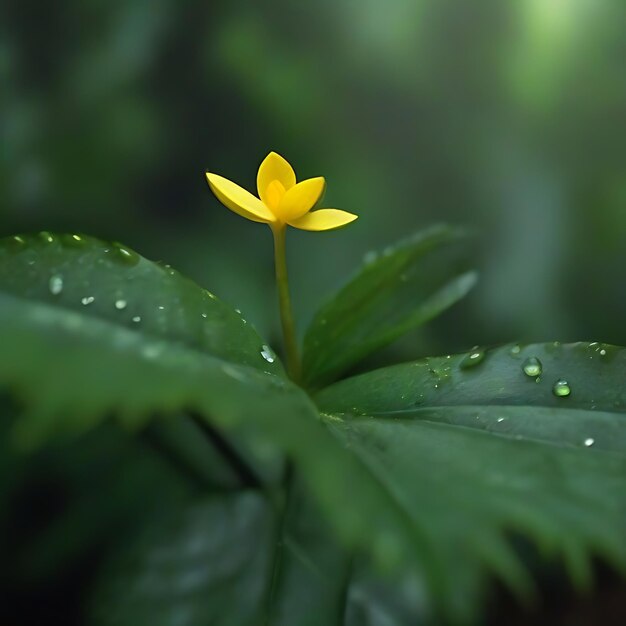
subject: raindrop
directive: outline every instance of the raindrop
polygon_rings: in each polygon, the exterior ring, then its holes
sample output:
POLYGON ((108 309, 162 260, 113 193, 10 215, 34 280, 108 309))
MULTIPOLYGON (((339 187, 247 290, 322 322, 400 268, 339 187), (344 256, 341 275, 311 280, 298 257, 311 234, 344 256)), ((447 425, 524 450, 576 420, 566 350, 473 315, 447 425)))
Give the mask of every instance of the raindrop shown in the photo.
POLYGON ((115 301, 115 308, 118 310, 122 310, 126 308, 127 307, 127 303, 126 300, 120 299, 119 299, 115 301))
POLYGON ((94 302, 95 301, 95 297, 93 296, 86 296, 88 297, 84 297, 81 299, 81 303, 84 305, 88 305, 94 302))
POLYGON ((208 313, 203 313, 205 312, 201 313, 201 317, 205 319, 208 317, 207 314, 208 313))
POLYGON ((261 351, 261 355, 267 362, 272 363, 275 361, 275 356, 270 347, 266 345, 263 345, 261 351))
POLYGON ((592 447, 590 446, 594 445, 595 441, 594 439, 590 437, 591 438, 586 438, 584 441, 584 445, 587 447, 592 447))
POLYGON ((133 266, 140 262, 140 256, 135 252, 131 250, 119 243, 116 242, 112 244, 112 250, 114 254, 116 259, 127 265, 133 266))
POLYGON ((85 239, 81 235, 75 234, 68 235, 62 235, 61 240, 63 245, 69 247, 83 247, 86 243, 85 239))
POLYGON ((163 310, 166 308, 162 305, 160 305, 156 308, 158 308, 158 310, 163 310))
POLYGON ((571 389, 569 384, 566 380, 560 379, 554 384, 553 388, 553 392, 555 396, 560 397, 568 397, 571 393, 571 389))
POLYGON ((135 323, 140 323, 141 321, 141 317, 137 315, 132 318, 132 321, 135 323))
POLYGON ((52 243, 56 240, 55 239, 53 235, 47 231, 41 231, 39 234, 39 238, 46 243, 52 243))
POLYGON ((9 241, 10 245, 11 248, 15 250, 20 249, 24 246, 26 242, 24 238, 21 236, 17 235, 12 237, 9 241))
POLYGON ((535 378, 539 377, 542 373, 542 365, 539 359, 535 357, 529 357, 524 361, 523 366, 522 365, 524 374, 530 377, 535 378))
POLYGON ((605 356, 607 353, 606 349, 601 349, 599 352, 601 356, 605 356))
POLYGON ((482 363, 486 355, 485 350, 479 350, 475 348, 460 361, 459 367, 462 369, 467 369, 478 365, 482 363))
POLYGON ((521 347, 520 345, 516 345, 511 348, 510 353, 512 355, 516 355, 520 353, 521 351, 521 347))
POLYGON ((504 421, 506 419, 503 417, 499 417, 498 419, 497 417, 497 422, 500 423, 504 421))
POLYGON ((55 275, 50 278, 49 283, 49 288, 50 292, 54 295, 58 295, 62 292, 63 288, 63 279, 60 275, 55 275))

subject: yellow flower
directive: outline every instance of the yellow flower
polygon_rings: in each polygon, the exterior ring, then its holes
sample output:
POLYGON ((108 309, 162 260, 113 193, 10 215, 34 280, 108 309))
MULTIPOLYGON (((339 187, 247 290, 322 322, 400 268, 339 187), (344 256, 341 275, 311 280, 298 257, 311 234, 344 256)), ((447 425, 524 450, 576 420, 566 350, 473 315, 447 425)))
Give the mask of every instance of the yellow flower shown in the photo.
POLYGON ((281 227, 287 224, 296 228, 312 231, 321 231, 335 229, 356 220, 358 216, 347 212, 335 209, 320 209, 312 211, 323 195, 325 188, 325 181, 323 177, 312 178, 296 183, 296 178, 293 168, 284 158, 274 152, 270 152, 260 165, 257 176, 258 198, 233 182, 219 175, 207 172, 206 176, 211 189, 220 202, 236 213, 250 220, 268 224, 273 227, 281 227))

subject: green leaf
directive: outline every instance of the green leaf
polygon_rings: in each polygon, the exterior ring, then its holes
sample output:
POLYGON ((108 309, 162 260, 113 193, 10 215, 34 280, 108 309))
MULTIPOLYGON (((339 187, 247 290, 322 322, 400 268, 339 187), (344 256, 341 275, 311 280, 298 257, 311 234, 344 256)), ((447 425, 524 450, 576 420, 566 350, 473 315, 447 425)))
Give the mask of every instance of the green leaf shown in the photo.
MULTIPOLYGON (((242 434, 257 459, 273 461, 278 451, 290 455, 323 510, 348 547, 367 547, 385 564, 418 557, 428 563, 429 551, 419 530, 411 526, 378 483, 371 480, 367 469, 336 441, 319 418, 317 410, 304 391, 285 379, 279 366, 272 372, 259 352, 262 342, 240 319, 224 310, 198 286, 141 258, 127 265, 110 256, 109 246, 87 239, 74 248, 62 238, 46 237, 33 243, 11 240, 2 245, 0 292, 0 386, 19 398, 24 411, 17 423, 18 440, 31 445, 45 441, 53 432, 86 432, 111 415, 129 427, 140 428, 156 415, 176 416, 187 410, 228 434, 242 434), (236 345, 216 331, 204 339, 203 320, 212 326, 214 313, 222 328, 240 334, 236 345), (401 543, 403 549, 388 555, 387 538, 392 535, 401 543), (190 318, 192 323, 200 319, 200 328, 192 333, 181 320, 190 318), (95 301, 82 304, 82 297, 94 297, 105 305, 95 309, 95 301), (126 309, 140 306, 147 297, 157 308, 126 309), (171 317, 159 317, 159 305, 171 310, 171 317), (345 506, 346 493, 354 493, 354 506, 345 506), (127 306, 115 307, 116 300, 123 298, 127 306), (62 276, 62 289, 51 278, 62 276), (149 324, 150 313, 157 315, 157 322, 149 324), (131 321, 135 314, 142 316, 141 323, 131 321), (99 290, 102 283, 106 287, 105 296, 99 290)), ((429 569, 430 583, 436 586, 437 572, 429 569)))
POLYGON ((508 346, 459 356, 433 358, 383 369, 342 381, 319 393, 317 400, 334 432, 396 498, 411 521, 425 531, 447 577, 447 596, 457 617, 469 611, 490 574, 503 579, 524 598, 533 592, 528 576, 506 539, 508 533, 520 534, 532 540, 545 555, 563 558, 575 583, 586 588, 591 578, 591 557, 596 554, 624 572, 626 556, 626 350, 600 344, 508 346), (571 392, 567 397, 555 395, 555 384, 566 382, 571 392), (471 588, 466 594, 451 592, 471 588))
POLYGON ((309 387, 317 388, 334 380, 369 354, 385 346, 439 314, 466 295, 476 282, 476 272, 468 271, 467 252, 464 233, 445 226, 437 226, 423 232, 366 260, 362 268, 315 316, 305 336, 303 361, 305 381, 309 387))
POLYGON ((168 626, 175 624, 194 626, 262 625, 272 573, 276 519, 271 509, 262 497, 254 493, 243 493, 235 495, 211 498, 180 514, 176 514, 164 523, 156 524, 129 549, 121 552, 101 575, 101 582, 93 599, 90 622, 95 626, 136 626, 144 623, 153 626, 168 626))
POLYGON ((44 232, 34 236, 17 236, 0 241, 0 293, 4 296, 12 296, 34 308, 35 303, 54 308, 59 315, 66 312, 66 324, 80 324, 80 320, 91 319, 111 323, 153 339, 162 339, 225 360, 280 375, 283 371, 280 361, 268 349, 261 355, 265 347, 261 339, 239 314, 212 294, 184 277, 167 265, 160 265, 147 260, 128 248, 118 244, 105 243, 83 235, 56 235, 44 232))
POLYGON ((412 580, 407 589, 392 587, 388 581, 374 574, 364 561, 354 564, 350 556, 337 543, 305 491, 295 486, 283 511, 273 510, 262 496, 251 492, 210 498, 153 526, 128 545, 120 547, 111 558, 96 582, 88 612, 92 626, 133 626, 137 624, 166 625, 174 622, 190 626, 229 625, 316 626, 413 625, 424 612, 419 599, 419 581, 412 580))

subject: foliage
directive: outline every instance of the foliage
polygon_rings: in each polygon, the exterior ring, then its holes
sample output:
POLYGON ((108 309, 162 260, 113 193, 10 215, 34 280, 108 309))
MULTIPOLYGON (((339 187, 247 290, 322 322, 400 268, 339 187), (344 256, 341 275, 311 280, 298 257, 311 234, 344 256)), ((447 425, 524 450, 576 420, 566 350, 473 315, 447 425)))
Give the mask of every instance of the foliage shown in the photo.
POLYGON ((468 623, 478 618, 493 577, 502 581, 523 601, 532 601, 536 589, 527 556, 518 549, 520 537, 536 547, 543 559, 560 559, 579 588, 589 587, 596 555, 620 570, 625 569, 626 451, 626 350, 600 344, 508 346, 420 360, 346 378, 327 386, 368 354, 436 315, 462 297, 475 281, 464 253, 464 238, 454 230, 439 226, 375 255, 316 315, 306 335, 305 375, 310 393, 288 380, 276 354, 237 311, 167 266, 154 264, 125 247, 78 235, 14 236, 0 243, 0 384, 13 400, 16 414, 4 442, 8 466, 29 463, 12 457, 6 438, 35 458, 43 454, 66 456, 67 467, 79 460, 86 477, 72 491, 73 508, 42 531, 29 556, 57 569, 104 540, 111 555, 90 582, 85 622, 101 626, 147 624, 412 624, 421 621, 468 623), (126 448, 118 463, 122 477, 136 474, 145 505, 138 507, 123 480, 98 474, 88 452, 95 437, 112 437, 111 450, 126 448), (151 462, 136 468, 137 444, 150 446, 151 462))

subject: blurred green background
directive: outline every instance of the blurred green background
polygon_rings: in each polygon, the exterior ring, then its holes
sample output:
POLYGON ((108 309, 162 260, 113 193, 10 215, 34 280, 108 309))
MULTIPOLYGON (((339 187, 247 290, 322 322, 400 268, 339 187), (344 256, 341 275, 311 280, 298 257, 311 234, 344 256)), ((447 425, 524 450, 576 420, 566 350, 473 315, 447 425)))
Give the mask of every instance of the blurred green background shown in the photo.
POLYGON ((586 339, 626 344, 626 290, 622 279, 626 260, 625 38, 626 4, 621 0, 389 0, 248 3, 239 1, 179 2, 172 0, 63 0, 53 3, 22 0, 3 3, 0 24, 0 233, 45 229, 80 231, 125 242, 148 257, 169 262, 242 310, 263 334, 278 344, 269 230, 227 212, 210 194, 202 173, 208 168, 253 189, 257 166, 269 150, 277 150, 293 163, 300 178, 322 174, 328 179, 327 205, 359 213, 361 219, 347 230, 323 234, 290 232, 293 288, 301 330, 320 299, 343 281, 368 249, 384 246, 436 221, 466 225, 476 232, 475 251, 482 282, 471 297, 423 334, 394 347, 395 359, 511 340, 586 339))
MULTIPOLYGON (((320 301, 349 276, 367 251, 387 245, 437 221, 464 225, 476 233, 473 247, 481 278, 478 288, 463 303, 379 356, 374 364, 507 341, 594 340, 626 345, 626 124, 626 3, 622 0, 386 0, 287 2, 144 0, 6 0, 0 4, 0 235, 44 229, 85 233, 121 241, 152 259, 168 262, 237 307, 277 349, 280 342, 274 290, 270 231, 229 212, 210 194, 203 175, 208 168, 253 190, 257 166, 269 150, 276 150, 293 163, 299 178, 322 175, 327 179, 326 205, 358 213, 361 218, 346 230, 321 234, 289 232, 292 287, 301 332, 320 301)), ((1 450, 0 507, 14 516, 0 521, 3 549, 29 543, 21 576, 43 582, 37 594, 16 582, 6 614, 19 607, 22 623, 40 623, 37 606, 50 618, 59 604, 59 624, 83 623, 69 617, 92 566, 122 517, 145 522, 132 506, 148 515, 187 499, 187 489, 163 469, 161 458, 138 456, 133 444, 96 435, 80 448, 48 451, 27 466, 10 451, 1 450), (76 505, 58 525, 48 523, 69 501, 76 505), (46 528, 50 551, 31 539, 46 528), (58 560, 72 564, 71 573, 61 580, 58 560)), ((10 564, 0 572, 0 583, 14 579, 10 564)), ((4 562, 16 561, 20 546, 4 562)))

